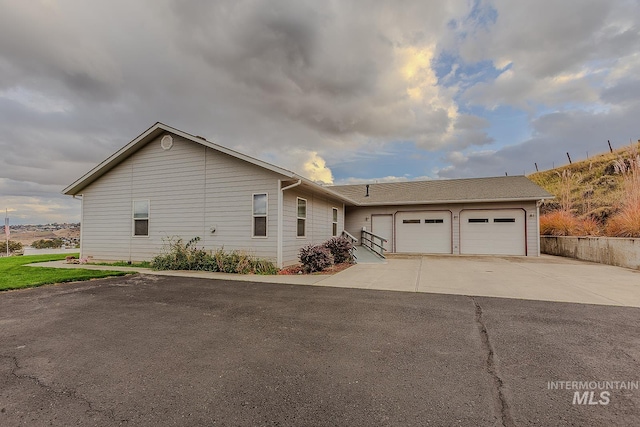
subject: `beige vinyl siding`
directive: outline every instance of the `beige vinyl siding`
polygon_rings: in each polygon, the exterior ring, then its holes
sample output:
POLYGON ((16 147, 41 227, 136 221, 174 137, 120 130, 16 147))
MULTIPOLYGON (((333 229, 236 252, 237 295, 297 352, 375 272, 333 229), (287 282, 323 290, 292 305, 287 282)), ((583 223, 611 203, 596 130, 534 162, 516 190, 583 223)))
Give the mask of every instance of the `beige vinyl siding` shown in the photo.
POLYGON ((332 238, 332 208, 338 208, 338 235, 344 228, 344 210, 341 202, 293 188, 284 192, 283 207, 283 266, 298 264, 298 255, 300 248, 309 244, 318 244, 332 238), (307 199, 306 237, 297 237, 297 197, 307 199))
POLYGON ((83 257, 92 256, 97 259, 114 260, 128 260, 132 230, 132 206, 131 197, 132 159, 129 158, 84 191, 82 205, 82 237, 81 248, 83 257))
POLYGON ((206 185, 207 196, 205 211, 207 228, 215 226, 215 233, 206 233, 205 246, 211 249, 240 250, 277 262, 277 239, 278 181, 280 175, 232 157, 209 149, 207 153, 206 185), (252 237, 253 205, 253 194, 267 193, 267 237, 252 237))
POLYGON ((186 241, 196 237, 202 238, 198 245, 207 249, 241 250, 276 261, 278 174, 174 135, 174 145, 169 151, 160 147, 160 137, 152 141, 85 189, 83 193, 83 255, 106 260, 149 260, 163 249, 163 239, 178 237, 186 241), (252 193, 268 193, 268 238, 252 239, 252 193), (132 200, 149 200, 149 237, 132 236, 132 200))
MULTIPOLYGON (((371 214, 393 214, 395 219, 395 214, 400 211, 422 211, 427 210, 431 211, 446 210, 452 212, 452 242, 453 254, 459 254, 460 230, 459 216, 462 210, 471 209, 525 209, 527 256, 537 256, 539 241, 537 226, 536 201, 529 202, 484 203, 419 205, 364 207, 347 207, 345 229, 355 237, 361 239, 361 231, 363 227, 371 232, 371 214)), ((395 242, 387 247, 389 252, 395 251, 395 242)))

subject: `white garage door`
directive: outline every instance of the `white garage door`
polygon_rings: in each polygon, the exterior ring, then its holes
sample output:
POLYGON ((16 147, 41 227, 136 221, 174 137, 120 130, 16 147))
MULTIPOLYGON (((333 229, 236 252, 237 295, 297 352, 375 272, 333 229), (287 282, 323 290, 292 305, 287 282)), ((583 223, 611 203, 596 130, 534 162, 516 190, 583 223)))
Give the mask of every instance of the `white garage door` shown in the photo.
POLYGON ((522 209, 497 210, 465 210, 460 213, 460 254, 518 255, 526 255, 525 222, 525 213, 522 209))
POLYGON ((413 212, 400 212, 396 214, 396 252, 413 253, 439 253, 444 254, 451 253, 451 213, 448 211, 417 211, 413 212))

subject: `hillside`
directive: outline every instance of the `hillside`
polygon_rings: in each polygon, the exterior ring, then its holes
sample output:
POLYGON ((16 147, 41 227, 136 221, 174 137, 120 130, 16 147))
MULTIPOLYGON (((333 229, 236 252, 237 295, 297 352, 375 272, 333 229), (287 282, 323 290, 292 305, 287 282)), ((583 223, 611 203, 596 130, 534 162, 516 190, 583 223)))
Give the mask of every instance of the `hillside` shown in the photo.
POLYGON ((557 197, 552 200, 546 201, 541 208, 541 212, 544 213, 559 209, 562 203, 563 188, 570 187, 571 209, 579 216, 588 216, 601 222, 605 221, 611 214, 619 209, 622 192, 623 177, 615 172, 614 162, 620 158, 629 158, 629 145, 612 153, 604 153, 579 162, 552 169, 531 174, 527 177, 557 197))

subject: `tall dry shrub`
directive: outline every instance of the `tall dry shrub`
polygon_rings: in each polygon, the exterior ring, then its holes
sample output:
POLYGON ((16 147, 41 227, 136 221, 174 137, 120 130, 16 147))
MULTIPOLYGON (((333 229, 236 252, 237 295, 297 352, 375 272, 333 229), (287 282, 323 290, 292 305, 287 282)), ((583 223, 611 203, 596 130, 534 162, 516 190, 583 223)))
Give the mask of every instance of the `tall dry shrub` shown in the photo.
POLYGON ((556 172, 560 178, 560 187, 559 194, 555 195, 560 199, 560 209, 540 216, 540 231, 541 235, 561 236, 570 236, 583 234, 581 223, 573 212, 573 205, 572 192, 575 186, 581 179, 580 174, 574 174, 570 169, 565 169, 561 172, 556 172))
POLYGON ((574 188, 574 186, 580 182, 582 178, 579 173, 573 173, 570 169, 565 169, 561 172, 556 172, 560 178, 560 202, 561 210, 567 212, 571 212, 573 208, 572 192, 574 188))
POLYGON ((609 219, 606 228, 607 235, 618 237, 640 237, 640 151, 637 143, 626 149, 626 156, 620 156, 614 163, 615 172, 623 176, 623 192, 621 200, 621 207, 620 211, 609 219))
POLYGON ((578 234, 579 226, 580 225, 578 220, 570 211, 558 210, 540 216, 540 235, 559 236, 572 236, 578 234))

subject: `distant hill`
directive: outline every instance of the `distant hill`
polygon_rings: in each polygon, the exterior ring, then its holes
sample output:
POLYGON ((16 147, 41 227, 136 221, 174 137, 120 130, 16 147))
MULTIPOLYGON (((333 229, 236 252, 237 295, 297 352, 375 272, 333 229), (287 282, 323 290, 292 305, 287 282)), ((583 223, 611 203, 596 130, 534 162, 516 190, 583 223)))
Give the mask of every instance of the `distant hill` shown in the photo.
POLYGON ((562 175, 569 171, 572 180, 571 191, 572 210, 579 216, 588 216, 600 221, 606 220, 609 216, 620 208, 620 201, 622 193, 622 175, 615 173, 614 162, 620 158, 628 158, 628 152, 629 146, 623 148, 594 156, 588 159, 553 169, 534 173, 527 177, 557 197, 552 200, 546 201, 540 209, 543 214, 560 208, 563 183, 562 175))

